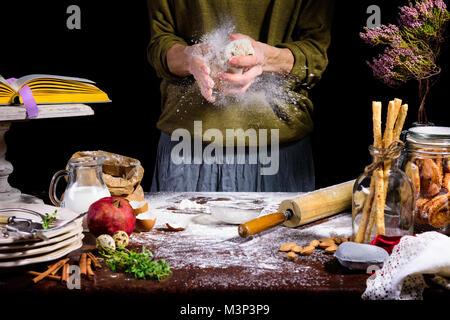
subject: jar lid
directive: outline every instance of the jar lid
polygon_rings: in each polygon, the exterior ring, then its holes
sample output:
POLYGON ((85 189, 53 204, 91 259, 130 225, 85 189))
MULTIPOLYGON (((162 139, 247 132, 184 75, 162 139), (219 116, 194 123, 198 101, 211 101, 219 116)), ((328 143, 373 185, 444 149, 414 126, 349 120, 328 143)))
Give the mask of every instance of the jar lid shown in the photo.
POLYGON ((450 127, 430 126, 419 126, 408 129, 406 140, 413 143, 418 144, 428 145, 435 146, 440 146, 445 147, 450 146, 450 127))
POLYGON ((420 138, 437 139, 450 139, 450 127, 430 126, 418 126, 420 127, 416 127, 410 128, 407 133, 420 138))

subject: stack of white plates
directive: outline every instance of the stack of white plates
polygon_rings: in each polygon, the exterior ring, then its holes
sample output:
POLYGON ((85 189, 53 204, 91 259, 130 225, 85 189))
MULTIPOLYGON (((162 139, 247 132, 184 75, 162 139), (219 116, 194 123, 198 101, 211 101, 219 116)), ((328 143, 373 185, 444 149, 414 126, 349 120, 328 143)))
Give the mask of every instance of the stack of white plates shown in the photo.
MULTIPOLYGON (((24 239, 11 231, 6 238, 0 230, 0 268, 7 268, 51 261, 62 257, 82 246, 83 233, 82 222, 80 218, 60 228, 55 230, 50 229, 44 233, 48 240, 34 239, 24 239)), ((74 218, 78 215, 71 210, 64 208, 59 208, 42 204, 1 203, 0 208, 22 208, 32 210, 44 214, 50 214, 57 210, 57 218, 55 225, 74 218)), ((37 216, 23 212, 11 211, 13 212, 0 212, 0 215, 11 216, 30 219, 41 224, 42 220, 37 216)))

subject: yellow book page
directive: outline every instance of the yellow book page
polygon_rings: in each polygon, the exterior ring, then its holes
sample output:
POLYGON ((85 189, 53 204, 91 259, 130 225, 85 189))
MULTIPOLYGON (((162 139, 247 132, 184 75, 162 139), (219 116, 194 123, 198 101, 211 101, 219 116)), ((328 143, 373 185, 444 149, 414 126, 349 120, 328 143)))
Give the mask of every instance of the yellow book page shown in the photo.
POLYGON ((4 97, 0 96, 0 104, 3 105, 9 105, 11 100, 10 97, 4 97))
POLYGON ((94 93, 99 92, 99 89, 95 88, 82 88, 84 89, 79 88, 67 87, 63 87, 51 85, 35 85, 30 88, 33 92, 38 92, 59 93, 64 92, 71 93, 75 92, 94 93))
MULTIPOLYGON (((29 75, 21 78, 11 84, 12 92, 14 88, 18 89, 27 84, 33 94, 35 100, 37 104, 68 103, 108 102, 111 101, 110 100, 106 93, 96 87, 92 81, 87 79, 38 74, 36 75, 29 75)), ((8 103, 12 101, 10 96, 9 101, 3 103, 8 103)), ((23 103, 23 100, 19 97, 20 102, 23 103)), ((0 100, 1 98, 1 91, 0 93, 0 100)))
POLYGON ((61 90, 70 89, 74 89, 87 90, 85 89, 94 90, 101 90, 94 86, 95 85, 80 82, 62 81, 64 80, 54 79, 38 79, 28 82, 27 84, 29 85, 30 89, 32 89, 36 87, 47 87, 60 88, 61 90))
POLYGON ((40 104, 49 103, 76 103, 99 102, 105 102, 110 101, 108 95, 92 84, 63 79, 45 78, 41 78, 39 79, 35 79, 27 83, 33 93, 36 103, 40 104))
POLYGON ((8 86, 7 85, 0 82, 0 104, 10 104, 13 94, 14 96, 14 91, 8 86))
POLYGON ((86 79, 74 77, 59 76, 46 74, 34 74, 30 75, 24 76, 15 81, 11 84, 11 87, 16 91, 24 85, 26 84, 30 84, 37 81, 48 81, 65 82, 78 83, 95 84, 93 81, 86 79))
MULTIPOLYGON (((74 93, 45 94, 40 95, 37 91, 34 95, 34 98, 37 104, 41 104, 64 103, 78 103, 101 102, 109 102, 110 100, 108 96, 103 92, 96 93, 92 94, 74 93)), ((19 100, 23 103, 22 99, 19 100)))

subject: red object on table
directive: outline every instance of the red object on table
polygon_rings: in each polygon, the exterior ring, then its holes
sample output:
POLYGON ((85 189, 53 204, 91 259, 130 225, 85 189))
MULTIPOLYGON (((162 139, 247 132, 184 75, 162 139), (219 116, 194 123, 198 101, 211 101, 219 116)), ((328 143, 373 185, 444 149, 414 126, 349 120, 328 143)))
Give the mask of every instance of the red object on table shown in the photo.
POLYGON ((393 236, 377 235, 372 241, 370 244, 373 245, 378 246, 384 249, 390 254, 391 254, 394 247, 396 245, 399 243, 402 236, 393 236))

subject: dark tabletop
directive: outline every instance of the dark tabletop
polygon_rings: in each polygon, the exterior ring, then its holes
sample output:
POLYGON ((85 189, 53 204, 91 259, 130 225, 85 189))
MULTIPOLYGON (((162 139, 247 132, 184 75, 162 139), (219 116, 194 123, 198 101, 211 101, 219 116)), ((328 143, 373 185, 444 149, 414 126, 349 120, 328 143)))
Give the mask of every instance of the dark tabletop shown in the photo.
MULTIPOLYGON (((295 261, 288 261, 283 253, 277 250, 282 243, 293 242, 303 246, 332 229, 338 234, 352 229, 348 224, 351 220, 349 212, 296 228, 277 227, 245 240, 237 236, 237 227, 211 222, 201 225, 203 215, 196 210, 180 210, 175 206, 169 206, 159 215, 154 229, 146 233, 133 233, 129 248, 139 250, 143 245, 154 253, 156 258, 166 260, 171 267, 173 273, 163 281, 151 280, 137 280, 125 274, 113 272, 106 267, 96 270, 93 280, 81 278, 81 289, 69 290, 65 284, 53 280, 45 279, 36 284, 32 282, 33 276, 26 274, 26 270, 45 271, 49 263, 32 265, 15 269, 2 270, 0 274, 0 295, 6 297, 27 297, 28 300, 42 297, 104 299, 110 297, 114 300, 141 300, 173 305, 167 312, 177 314, 184 302, 216 305, 226 301, 234 303, 267 303, 278 307, 281 301, 289 301, 293 303, 304 300, 340 299, 359 301, 366 287, 365 283, 369 275, 363 272, 349 270, 341 266, 334 256, 326 253, 322 250, 317 250, 310 256, 298 256, 295 261), (174 232, 165 227, 166 218, 178 214, 184 217, 189 216, 190 222, 184 231, 174 232), (232 233, 236 227, 236 236, 232 233)), ((79 258, 82 252, 92 252, 97 255, 95 248, 95 236, 86 232, 83 247, 69 254, 70 264, 78 264, 79 258)), ((432 285, 425 292, 425 299, 444 300, 450 297, 449 292, 432 285)), ((204 203, 205 199, 214 200, 211 195, 201 197, 195 196, 186 197, 198 203, 204 203)), ((165 206, 151 197, 149 202, 154 211, 159 212, 158 206, 165 206)), ((171 195, 171 199, 175 204, 180 202, 171 195)))

